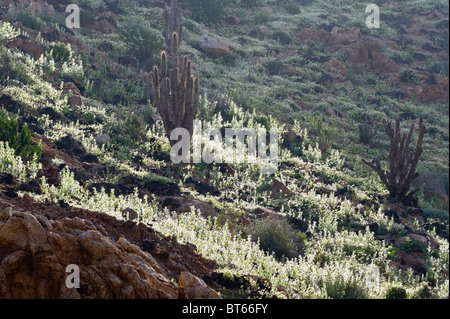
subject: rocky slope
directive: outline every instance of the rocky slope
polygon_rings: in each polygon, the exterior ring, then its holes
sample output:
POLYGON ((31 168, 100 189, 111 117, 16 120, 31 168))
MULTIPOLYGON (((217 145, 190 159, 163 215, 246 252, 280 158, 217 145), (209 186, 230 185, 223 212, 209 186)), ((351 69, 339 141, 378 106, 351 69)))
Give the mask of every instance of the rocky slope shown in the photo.
POLYGON ((197 277, 209 276, 217 265, 212 261, 206 260, 195 253, 195 247, 177 244, 176 238, 165 238, 147 226, 129 221, 125 223, 105 214, 68 207, 63 207, 36 202, 26 195, 22 198, 11 197, 11 192, 17 183, 12 177, 2 174, 0 181, 0 298, 170 298, 219 298, 218 294, 197 277), (80 289, 70 289, 66 288, 66 266, 76 264, 80 270, 80 289))
MULTIPOLYGON (((236 292, 248 288, 248 296, 261 297, 262 292, 273 284, 266 279, 249 275, 229 277, 217 272, 218 264, 199 255, 196 246, 179 244, 176 237, 165 237, 147 224, 139 223, 139 214, 132 209, 122 210, 124 221, 102 213, 73 207, 61 199, 57 204, 38 202, 28 195, 39 194, 42 190, 37 180, 21 183, 10 175, 0 173, 0 298, 220 298, 224 288, 236 292), (80 270, 80 289, 69 289, 66 285, 66 266, 76 264, 80 270)), ((339 222, 347 234, 373 232, 377 242, 396 247, 386 264, 395 269, 412 273, 418 277, 429 274, 427 247, 435 253, 440 248, 436 236, 448 240, 448 225, 426 217, 422 209, 387 202, 378 194, 372 198, 358 199, 357 192, 358 187, 323 173, 319 167, 300 169, 292 163, 284 162, 283 183, 273 177, 267 185, 259 184, 260 189, 266 189, 271 202, 262 200, 259 193, 255 202, 248 189, 239 190, 239 199, 234 198, 232 187, 218 188, 211 183, 210 166, 204 176, 197 172, 180 184, 145 180, 99 160, 99 156, 87 152, 82 142, 69 134, 57 140, 46 137, 47 132, 40 126, 46 117, 55 124, 72 125, 76 122, 83 127, 83 141, 93 136, 96 143, 115 156, 119 142, 107 134, 97 136, 97 131, 107 120, 97 114, 91 118, 77 111, 83 106, 110 102, 92 100, 86 89, 92 82, 73 77, 60 78, 59 69, 43 81, 61 90, 69 108, 56 110, 55 100, 33 101, 33 107, 27 108, 16 101, 21 96, 0 92, 0 107, 13 114, 17 113, 20 126, 27 124, 33 133, 36 144, 41 143, 43 151, 42 166, 37 178, 44 177, 49 185, 60 186, 62 169, 69 168, 78 183, 92 193, 104 189, 119 196, 133 194, 136 188, 140 199, 154 196, 161 210, 167 208, 180 214, 187 213, 194 207, 204 218, 215 217, 226 218, 230 206, 250 207, 245 215, 240 211, 229 220, 246 226, 255 221, 284 221, 306 240, 317 241, 311 236, 310 225, 327 221, 318 218, 313 222, 283 214, 284 206, 292 204, 297 214, 300 210, 290 201, 300 195, 289 190, 296 183, 315 184, 304 188, 302 194, 313 190, 315 195, 336 198, 339 204, 351 198, 355 222, 339 222), (356 219, 384 205, 387 215, 403 232, 384 231, 378 222, 358 224, 356 219), (269 203, 270 209, 258 204, 269 203)), ((385 16, 400 32, 389 40, 370 35, 360 27, 334 26, 327 25, 316 28, 305 27, 285 35, 286 46, 280 45, 284 39, 279 33, 276 44, 268 40, 262 52, 252 53, 249 42, 268 35, 273 31, 264 25, 250 31, 252 21, 233 17, 224 18, 228 26, 244 29, 225 41, 210 37, 187 44, 199 62, 222 67, 230 59, 248 58, 246 63, 261 67, 256 76, 247 75, 263 87, 270 88, 279 81, 286 81, 286 99, 294 98, 293 109, 297 106, 306 114, 313 111, 311 97, 339 95, 336 91, 349 90, 350 99, 358 99, 367 88, 355 80, 355 73, 375 74, 375 80, 368 84, 371 96, 367 110, 381 108, 384 95, 404 103, 414 101, 427 105, 446 102, 449 97, 448 73, 422 66, 421 62, 430 60, 443 61, 446 51, 428 41, 418 40, 448 32, 448 12, 421 13, 411 10, 412 23, 407 23, 385 16), (396 53, 407 49, 414 50, 414 64, 407 65, 396 53), (324 51, 294 50, 287 45, 293 43, 299 46, 323 47, 324 51), (298 82, 309 81, 320 74, 309 87, 298 90, 298 82), (295 65, 295 59, 312 62, 315 69, 308 69, 311 65, 295 65), (282 70, 269 70, 273 61, 282 70)), ((68 43, 89 62, 85 66, 87 70, 98 71, 92 81, 105 76, 111 85, 121 81, 140 84, 139 62, 135 57, 115 55, 110 41, 119 37, 118 27, 122 12, 118 1, 108 0, 102 10, 89 5, 82 5, 83 11, 95 14, 95 19, 86 26, 90 33, 80 33, 84 43, 68 28, 43 28, 40 32, 24 25, 24 21, 12 21, 13 26, 28 33, 2 42, 9 50, 18 50, 37 59, 48 54, 48 44, 54 42, 68 43), (133 76, 131 80, 119 72, 124 68, 133 76)), ((127 163, 134 170, 144 170, 181 180, 179 168, 172 166, 167 152, 152 148, 148 152, 139 149, 127 163), (158 164, 146 164, 143 158, 159 160, 158 164)), ((9 13, 5 8, 28 9, 33 15, 64 15, 65 6, 71 1, 44 1, 0 0, 0 18, 5 21, 9 13)), ((369 125, 375 126, 377 114, 366 115, 364 110, 352 110, 353 114, 336 103, 326 108, 323 118, 338 120, 347 130, 352 117, 370 120, 369 125)), ((204 88, 208 91, 221 81, 228 84, 237 80, 228 67, 223 70, 224 80, 204 75, 215 73, 198 63, 198 73, 203 72, 204 88)), ((119 110, 124 102, 143 107, 142 97, 128 101, 125 88, 110 98, 119 110)), ((439 185, 425 193, 429 198, 437 198, 448 211, 448 193, 439 185)), ((282 146, 291 150, 302 145, 301 138, 290 130, 282 146)), ((448 145, 448 126, 435 131, 441 135, 443 140, 427 142, 433 147, 448 145)), ((220 165, 223 180, 238 173, 230 165, 220 165)), ((164 8, 169 1, 139 1, 149 7, 164 8)), ((275 13, 273 8, 265 7, 247 11, 252 14, 257 11, 270 16, 275 13)), ((403 111, 400 116, 414 120, 418 114, 403 111)), ((399 108, 382 114, 391 116, 404 110, 399 108)), ((300 213, 306 216, 308 209, 306 204, 300 213)), ((124 115, 120 109, 114 121, 124 115)), ((357 107, 366 106, 359 99, 357 107)), ((396 3, 381 1, 387 6, 396 3)), ((380 147, 375 142, 368 147, 380 147)), ((182 11, 189 18, 189 10, 182 11)))

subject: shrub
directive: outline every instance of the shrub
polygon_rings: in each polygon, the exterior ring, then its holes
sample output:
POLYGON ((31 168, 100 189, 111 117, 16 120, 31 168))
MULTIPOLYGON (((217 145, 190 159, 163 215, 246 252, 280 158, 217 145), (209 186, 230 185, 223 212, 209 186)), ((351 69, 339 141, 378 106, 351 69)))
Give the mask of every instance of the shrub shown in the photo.
POLYGON ((155 55, 160 52, 164 45, 164 39, 159 31, 152 28, 149 23, 139 20, 135 20, 133 21, 128 21, 119 28, 120 32, 120 36, 125 45, 130 53, 140 60, 145 68, 150 67, 156 62, 155 55))
POLYGON ((85 27, 90 25, 94 22, 96 18, 94 14, 90 12, 85 10, 81 10, 80 13, 80 25, 81 27, 85 27))
POLYGON ((227 2, 222 0, 187 0, 188 7, 192 13, 192 17, 195 21, 211 25, 216 24, 221 20, 223 12, 227 2))
POLYGON ((339 275, 335 278, 329 279, 325 282, 325 286, 328 296, 333 299, 366 299, 367 295, 363 288, 359 285, 357 280, 352 277, 345 279, 343 275, 339 275))
POLYGON ((407 299, 407 294, 405 289, 400 287, 395 287, 395 286, 389 288, 386 293, 386 299, 407 299))
POLYGON ((257 14, 256 14, 253 19, 255 24, 265 24, 272 20, 271 15, 266 12, 261 12, 257 14))
POLYGON ((21 21, 24 27, 31 28, 31 29, 39 31, 42 29, 43 23, 44 23, 42 19, 33 14, 28 10, 24 10, 22 11, 16 11, 13 15, 15 19, 21 21))
POLYGON ((374 132, 372 128, 369 124, 360 124, 358 128, 359 130, 359 136, 360 142, 366 145, 368 145, 370 144, 374 134, 374 132))
POLYGON ((286 32, 282 31, 277 31, 272 35, 272 39, 273 39, 281 44, 286 45, 290 44, 291 42, 291 37, 286 32))
POLYGON ((419 83, 413 71, 411 70, 405 70, 401 72, 400 77, 402 82, 410 83, 415 84, 419 83))
POLYGON ((433 298, 433 294, 428 284, 423 284, 421 288, 416 291, 413 297, 413 299, 431 299, 433 298))
POLYGON ((245 8, 253 8, 260 5, 261 3, 261 1, 259 0, 240 0, 240 5, 245 8))
POLYGON ((266 67, 269 74, 273 76, 274 75, 282 75, 283 73, 283 62, 279 60, 271 60, 266 63, 265 64, 266 67))
POLYGON ((73 53, 71 48, 70 45, 67 45, 63 43, 51 43, 48 48, 48 52, 49 56, 51 56, 55 62, 62 64, 65 62, 69 62, 71 60, 72 54, 73 53))
POLYGON ((11 52, 3 46, 0 41, 0 82, 4 82, 7 78, 17 80, 25 84, 28 84, 32 82, 32 79, 25 64, 21 60, 17 59, 13 59, 11 52))
POLYGON ((105 129, 109 132, 112 137, 113 142, 125 147, 132 146, 141 141, 146 137, 146 126, 142 118, 137 114, 133 113, 122 121, 117 121, 111 122, 107 124, 105 129))
POLYGON ((271 254, 274 253, 276 260, 283 260, 287 258, 293 258, 299 256, 300 244, 296 239, 297 237, 295 232, 287 221, 269 219, 262 221, 257 221, 251 226, 249 231, 253 240, 256 241, 259 239, 260 248, 265 251, 271 254))
POLYGON ((20 180, 27 180, 28 178, 35 179, 39 171, 43 166, 34 159, 26 165, 23 162, 21 157, 15 155, 14 149, 10 148, 8 144, 0 140, 0 172, 7 173, 12 175, 20 180))
POLYGON ((26 125, 22 126, 22 129, 19 134, 19 125, 18 121, 9 118, 5 115, 0 114, 0 141, 7 142, 10 147, 15 150, 16 156, 20 156, 23 160, 27 161, 31 161, 34 157, 40 158, 42 154, 42 149, 40 145, 35 145, 31 138, 31 133, 26 125))
POLYGON ((325 153, 328 148, 334 144, 339 137, 339 131, 336 123, 331 123, 329 124, 325 121, 319 116, 315 114, 315 116, 310 117, 308 121, 310 125, 310 130, 313 135, 317 137, 317 141, 319 145, 323 145, 325 148, 325 153))

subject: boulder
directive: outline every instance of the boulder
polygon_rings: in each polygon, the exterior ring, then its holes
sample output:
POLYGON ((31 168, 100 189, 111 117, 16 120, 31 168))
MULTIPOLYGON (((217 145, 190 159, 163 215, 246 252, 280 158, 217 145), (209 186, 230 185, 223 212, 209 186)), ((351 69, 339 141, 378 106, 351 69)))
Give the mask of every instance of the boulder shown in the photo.
POLYGON ((205 39, 201 40, 199 40, 199 46, 200 48, 204 53, 209 54, 215 57, 219 57, 223 55, 225 53, 230 51, 228 44, 225 41, 216 39, 211 37, 206 37, 205 39))
POLYGON ((68 105, 72 107, 79 106, 83 105, 82 104, 82 100, 80 95, 73 94, 68 97, 68 105))
POLYGON ((200 293, 200 289, 196 290, 193 277, 182 289, 168 278, 164 271, 152 256, 122 237, 115 241, 103 235, 92 222, 78 218, 65 218, 56 221, 50 220, 41 215, 36 215, 26 212, 19 212, 8 209, 0 212, 0 245, 2 253, 0 257, 0 297, 8 299, 42 299, 75 299, 84 298, 109 299, 113 298, 124 299, 138 298, 145 299, 169 299, 178 298, 183 295, 186 288, 194 296, 200 297, 207 294, 204 286, 204 294, 200 293), (74 289, 65 283, 72 271, 66 273, 67 265, 76 265, 79 270, 80 288, 74 289))
MULTIPOLYGON (((348 56, 350 62, 355 65, 359 66, 368 71, 372 71, 380 74, 385 73, 391 73, 398 72, 400 69, 395 62, 390 59, 388 54, 383 52, 383 42, 379 39, 371 37, 364 37, 359 40, 348 43, 346 42, 340 46, 338 46, 336 50, 343 50, 348 56)), ((329 49, 334 50, 334 43, 329 49)))
POLYGON ((395 243, 400 246, 401 245, 405 243, 409 240, 410 241, 414 241, 418 243, 423 246, 427 246, 428 244, 428 240, 425 236, 417 234, 409 234, 409 235, 401 237, 402 238, 397 239, 395 243))
POLYGON ((283 64, 282 70, 283 68, 283 73, 288 76, 293 76, 297 75, 297 70, 295 66, 291 64, 283 64))
POLYGON ((204 281, 188 272, 185 271, 180 274, 178 284, 184 291, 188 299, 221 299, 217 292, 208 286, 206 284, 204 281))
POLYGON ((314 42, 323 44, 324 45, 327 41, 330 33, 322 29, 318 30, 311 29, 309 28, 305 28, 298 32, 293 35, 293 39, 298 42, 301 43, 309 44, 314 42))
POLYGON ((255 209, 253 213, 258 216, 265 218, 267 218, 277 220, 281 220, 285 219, 285 217, 279 213, 276 212, 267 208, 261 207, 259 207, 255 209))
POLYGON ((25 0, 3 0, 5 1, 0 1, 0 4, 6 8, 13 7, 11 8, 26 9, 30 11, 30 12, 39 16, 44 15, 51 15, 55 13, 54 7, 51 5, 46 2, 48 1, 38 0, 31 1, 25 0))
POLYGON ((327 48, 332 52, 335 52, 341 49, 342 46, 345 46, 360 42, 361 42, 363 38, 359 28, 355 27, 350 28, 346 28, 334 27, 330 33, 326 43, 327 48))
POLYGON ((202 216, 206 218, 211 217, 216 217, 217 213, 214 208, 214 207, 209 204, 201 202, 197 200, 192 196, 164 196, 160 198, 161 206, 176 212, 180 214, 189 213, 193 207, 197 211, 199 211, 202 216))
POLYGON ((324 65, 328 70, 331 74, 331 76, 335 81, 340 82, 345 82, 346 80, 346 76, 348 72, 347 68, 337 59, 333 57, 331 59, 324 63, 324 65))
POLYGON ((273 183, 271 193, 272 198, 281 197, 279 196, 286 197, 291 197, 294 195, 284 184, 279 181, 275 179, 274 178, 273 183))
POLYGON ((419 101, 423 103, 438 103, 450 100, 449 99, 449 79, 448 77, 441 80, 435 84, 426 86, 421 90, 421 94, 418 97, 419 101))
POLYGON ((400 260, 400 267, 402 266, 408 268, 412 268, 416 273, 421 274, 426 274, 426 262, 424 258, 419 254, 409 254, 403 251, 397 249, 396 253, 400 260))
POLYGON ((100 147, 109 143, 111 139, 110 135, 108 134, 104 134, 102 135, 98 135, 94 137, 98 146, 100 147))
POLYGON ((217 217, 218 215, 213 206, 207 203, 201 202, 195 199, 191 196, 171 196, 163 198, 162 205, 171 209, 180 214, 189 213, 193 209, 200 212, 201 216, 205 218, 210 218, 217 217))
MULTIPOLYGON (((44 53, 44 50, 41 44, 37 41, 33 39, 25 39, 18 48, 20 50, 27 54, 29 54, 35 58, 36 59, 40 58, 44 53)), ((21 42, 19 39, 19 43, 21 42)))
POLYGON ((81 93, 79 89, 75 83, 71 82, 66 82, 63 87, 63 91, 70 96, 71 95, 81 95, 81 93))
POLYGON ((122 215, 123 218, 131 220, 138 220, 139 218, 139 214, 134 210, 130 208, 127 208, 121 211, 122 215))
MULTIPOLYGON (((331 52, 343 51, 347 55, 350 62, 355 65, 361 67, 367 71, 372 71, 378 73, 392 73, 397 72, 401 69, 390 59, 388 54, 383 52, 383 41, 369 36, 364 36, 358 27, 346 28, 334 27, 330 33, 324 30, 315 30, 306 28, 295 34, 293 37, 297 42, 309 44, 313 42, 320 43, 325 46, 325 48, 331 52)), ((336 61, 332 60, 329 67, 337 67, 341 72, 345 72, 343 68, 337 65, 336 61)), ((343 77, 339 76, 340 80, 343 77)))

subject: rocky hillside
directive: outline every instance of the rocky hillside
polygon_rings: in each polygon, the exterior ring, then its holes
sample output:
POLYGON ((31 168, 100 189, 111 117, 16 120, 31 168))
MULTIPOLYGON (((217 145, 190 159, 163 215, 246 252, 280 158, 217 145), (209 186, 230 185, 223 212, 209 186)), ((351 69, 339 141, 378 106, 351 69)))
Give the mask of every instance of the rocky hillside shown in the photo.
MULTIPOLYGON (((366 28, 365 1, 343 1, 333 5, 326 1, 178 1, 183 29, 178 55, 191 58, 194 73, 200 80, 200 98, 197 117, 206 128, 250 127, 278 130, 281 138, 278 171, 272 175, 260 174, 260 163, 174 164, 170 158, 170 146, 161 117, 156 110, 149 73, 160 61, 160 51, 165 49, 164 17, 171 1, 133 0, 32 1, 0 0, 0 298, 285 298, 418 298, 448 298, 448 238, 449 86, 448 59, 449 7, 445 1, 374 1, 380 8, 381 29, 366 28), (410 202, 395 200, 375 172, 361 163, 363 158, 388 169, 389 140, 381 120, 393 121, 399 117, 402 132, 422 120, 426 129, 413 189, 418 189, 410 202), (71 29, 66 26, 66 7, 74 2, 80 7, 80 28, 71 29), (80 288, 72 289, 66 283, 68 265, 79 266, 80 288)), ((417 130, 412 133, 411 151, 419 138, 417 130)))

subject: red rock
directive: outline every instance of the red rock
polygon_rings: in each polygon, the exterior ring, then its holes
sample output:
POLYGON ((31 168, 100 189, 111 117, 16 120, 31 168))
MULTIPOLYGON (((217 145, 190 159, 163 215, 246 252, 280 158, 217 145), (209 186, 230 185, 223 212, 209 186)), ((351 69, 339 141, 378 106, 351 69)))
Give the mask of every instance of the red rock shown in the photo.
POLYGON ((437 103, 447 101, 449 100, 449 78, 444 78, 434 85, 430 85, 426 86, 422 89, 421 93, 418 98, 420 102, 425 103, 437 103))
POLYGON ((27 39, 23 43, 19 49, 25 53, 32 55, 35 59, 37 59, 41 57, 44 53, 43 47, 42 47, 40 43, 35 40, 31 40, 27 39))
POLYGON ((316 30, 308 28, 305 28, 298 32, 293 35, 293 39, 298 42, 307 44, 315 42, 323 44, 326 44, 328 40, 329 34, 330 33, 326 31, 321 29, 322 30, 316 30))
POLYGON ((230 51, 228 45, 225 41, 216 39, 211 37, 206 37, 205 39, 201 40, 199 40, 199 45, 202 51, 208 54, 210 54, 216 57, 220 57, 221 56, 225 53, 230 51))
POLYGON ((163 202, 166 203, 169 208, 170 209, 180 214, 189 213, 193 209, 200 212, 201 216, 205 218, 217 217, 218 215, 213 206, 207 203, 201 202, 195 199, 191 196, 171 196, 163 198, 163 202))
POLYGON ((330 33, 326 43, 328 49, 333 52, 340 50, 342 46, 346 46, 358 42, 362 42, 362 35, 359 28, 355 27, 350 28, 346 28, 334 27, 330 33))
POLYGON ((188 299, 221 299, 217 292, 208 286, 206 284, 204 281, 188 272, 181 272, 179 279, 178 284, 184 291, 188 299))
MULTIPOLYGON (((115 241, 102 235, 91 221, 78 218, 73 219, 65 218, 58 221, 51 221, 41 215, 33 215, 27 212, 10 212, 0 213, 0 245, 2 253, 0 257, 0 297, 8 299, 12 298, 43 299, 74 299, 85 298, 108 299, 114 298, 123 299, 141 298, 146 299, 156 299, 179 298, 184 290, 169 279, 161 267, 152 256, 122 237, 115 241), (66 286, 66 278, 71 273, 66 273, 66 267, 73 264, 80 268, 80 289, 74 289, 66 286)), ((204 296, 194 289, 194 296, 204 296)), ((206 293, 207 288, 203 287, 206 293)))
POLYGON ((400 250, 397 250, 396 253, 400 258, 402 264, 417 271, 417 272, 422 273, 426 266, 426 262, 423 258, 414 256, 400 250))
POLYGON ((328 70, 330 72, 333 79, 339 82, 343 82, 347 79, 344 77, 348 74, 348 70, 347 69, 340 61, 333 57, 330 60, 324 63, 328 70))
POLYGON ((294 65, 290 64, 284 64, 283 67, 283 73, 288 76, 295 76, 297 73, 297 71, 294 65))
POLYGON ((68 104, 73 107, 76 106, 81 106, 82 104, 82 100, 80 95, 77 95, 73 94, 68 97, 68 104))
POLYGON ((259 207, 256 209, 255 209, 253 213, 258 216, 266 218, 268 218, 276 220, 284 220, 285 218, 284 216, 274 211, 267 208, 259 207))
POLYGON ((275 198, 280 196, 287 197, 292 197, 293 195, 293 194, 284 184, 279 181, 275 179, 273 180, 272 193, 272 198, 275 198))
POLYGON ((76 85, 72 82, 66 82, 65 84, 64 82, 63 90, 64 92, 70 95, 81 95, 80 91, 76 85))
POLYGON ((424 246, 427 246, 428 242, 428 239, 424 236, 416 234, 410 234, 406 236, 404 236, 396 240, 396 245, 402 245, 408 241, 408 240, 413 241, 415 241, 424 246))

